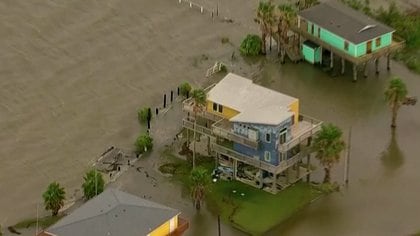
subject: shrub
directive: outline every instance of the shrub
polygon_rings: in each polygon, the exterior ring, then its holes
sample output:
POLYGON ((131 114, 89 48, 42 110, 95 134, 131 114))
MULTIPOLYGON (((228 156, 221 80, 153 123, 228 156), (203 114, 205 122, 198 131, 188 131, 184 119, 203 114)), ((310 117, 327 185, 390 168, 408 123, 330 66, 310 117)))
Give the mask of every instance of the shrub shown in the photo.
POLYGON ((240 50, 241 54, 248 56, 255 56, 260 54, 261 50, 262 41, 260 37, 258 35, 254 35, 248 34, 242 42, 240 46, 240 50))
POLYGON ((153 145, 153 141, 152 137, 151 137, 147 134, 143 134, 138 137, 135 142, 135 146, 136 150, 135 149, 136 154, 140 154, 145 152, 148 150, 152 149, 153 145))
MULTIPOLYGON (((150 108, 148 107, 144 107, 146 108, 139 109, 138 114, 138 120, 140 124, 143 124, 147 122, 149 114, 149 110, 150 108)), ((152 114, 150 112, 150 119, 152 118, 152 114)))
POLYGON ((95 170, 89 170, 84 177, 84 182, 82 185, 84 196, 86 199, 90 199, 103 192, 104 190, 104 184, 105 184, 103 179, 102 174, 95 170))
POLYGON ((183 82, 180 86, 179 88, 180 90, 180 94, 185 97, 188 97, 192 89, 191 85, 187 82, 183 82))

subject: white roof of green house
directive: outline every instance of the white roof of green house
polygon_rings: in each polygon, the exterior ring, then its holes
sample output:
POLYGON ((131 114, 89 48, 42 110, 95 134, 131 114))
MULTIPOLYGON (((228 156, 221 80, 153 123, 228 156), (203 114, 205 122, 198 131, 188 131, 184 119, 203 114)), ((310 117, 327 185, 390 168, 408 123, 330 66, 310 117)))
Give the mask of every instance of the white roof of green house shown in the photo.
POLYGON ((107 189, 101 194, 90 200, 70 214, 62 219, 45 231, 48 233, 59 236, 121 236, 119 235, 129 236, 146 235, 181 212, 176 210, 138 197, 127 193, 112 189, 107 189))
POLYGON ((232 73, 229 73, 209 91, 207 99, 211 101, 233 109, 239 112, 239 114, 231 118, 230 121, 237 122, 271 125, 277 125, 294 114, 288 110, 290 105, 299 99, 272 90, 253 83, 253 81, 232 73))
POLYGON ((394 32, 395 30, 373 19, 368 16, 341 3, 335 0, 330 0, 299 12, 298 15, 303 18, 351 42, 357 44, 371 40, 387 33, 394 32))

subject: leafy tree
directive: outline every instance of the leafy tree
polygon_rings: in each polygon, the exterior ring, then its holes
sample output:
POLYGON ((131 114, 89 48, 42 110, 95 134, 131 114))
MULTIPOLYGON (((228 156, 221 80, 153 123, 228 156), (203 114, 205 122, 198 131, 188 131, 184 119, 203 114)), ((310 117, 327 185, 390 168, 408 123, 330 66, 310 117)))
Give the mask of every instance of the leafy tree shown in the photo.
POLYGON ((144 124, 145 123, 150 119, 152 118, 152 114, 148 112, 150 108, 148 107, 144 107, 146 108, 139 109, 138 114, 138 119, 140 124, 144 124))
POLYGON ((203 89, 196 89, 192 91, 193 106, 194 118, 194 128, 193 141, 194 139, 193 148, 193 168, 195 168, 196 145, 196 136, 197 114, 201 112, 203 112, 204 109, 206 104, 206 95, 203 89))
POLYGON ((207 170, 202 167, 196 167, 198 168, 192 170, 190 175, 190 179, 192 186, 191 196, 195 207, 198 210, 200 210, 202 201, 203 201, 205 196, 206 188, 210 181, 210 177, 207 171, 207 170))
POLYGON ((105 184, 101 173, 95 170, 89 170, 84 177, 84 182, 82 185, 84 196, 86 199, 90 199, 103 192, 104 190, 104 184, 105 184))
POLYGON ((391 127, 394 128, 396 127, 396 122, 398 111, 402 104, 403 105, 415 105, 416 103, 416 99, 407 97, 408 92, 405 84, 400 78, 396 77, 390 81, 390 82, 384 94, 385 94, 385 98, 387 101, 391 109, 392 114, 392 118, 391 127))
POLYGON ((331 170, 334 164, 338 162, 340 158, 340 153, 345 149, 345 144, 342 138, 342 131, 336 126, 332 124, 327 124, 322 126, 321 130, 314 139, 313 145, 313 149, 316 153, 316 157, 324 168, 325 172, 324 183, 330 183, 330 176, 331 170))
POLYGON ((275 24, 277 17, 276 19, 275 12, 275 7, 271 0, 267 0, 269 1, 260 1, 256 12, 256 18, 253 20, 260 25, 261 37, 261 51, 264 55, 266 52, 266 40, 267 36, 272 36, 272 29, 275 24))
POLYGON ((44 201, 45 209, 47 210, 51 210, 52 212, 52 216, 57 216, 58 212, 64 205, 65 196, 65 192, 64 188, 60 186, 58 182, 54 182, 50 184, 49 185, 46 191, 42 194, 44 201))
POLYGON ((185 97, 187 98, 187 96, 188 98, 191 91, 192 87, 191 86, 188 82, 184 82, 180 85, 179 90, 180 88, 180 94, 185 97))
POLYGON ((240 46, 240 53, 246 56, 255 56, 260 54, 261 50, 262 41, 260 37, 258 35, 254 35, 248 34, 242 42, 240 46))
POLYGON ((143 134, 138 137, 135 142, 135 146, 136 150, 135 149, 136 154, 140 154, 146 152, 147 150, 151 150, 153 147, 153 138, 149 136, 151 135, 145 134, 143 134))

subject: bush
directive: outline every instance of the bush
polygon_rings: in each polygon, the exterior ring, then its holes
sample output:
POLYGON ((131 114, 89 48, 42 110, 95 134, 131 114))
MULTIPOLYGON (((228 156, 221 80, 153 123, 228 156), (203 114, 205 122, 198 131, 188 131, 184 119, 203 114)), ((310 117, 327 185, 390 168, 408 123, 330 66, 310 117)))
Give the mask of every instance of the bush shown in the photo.
POLYGON ((90 199, 103 192, 105 183, 101 173, 95 170, 89 170, 84 177, 84 182, 82 185, 84 196, 86 199, 90 199))
POLYGON ((180 94, 185 97, 188 97, 192 89, 191 85, 187 82, 183 82, 180 86, 179 88, 180 90, 180 94))
POLYGON ((152 137, 151 137, 147 134, 143 134, 138 137, 135 142, 135 146, 136 150, 135 149, 136 154, 140 154, 145 152, 148 150, 152 149, 153 145, 153 141, 152 137))
POLYGON ((257 35, 252 35, 248 34, 242 42, 240 46, 240 53, 246 56, 255 56, 260 54, 261 50, 262 41, 260 37, 257 35))
MULTIPOLYGON (((140 109, 138 112, 138 120, 140 124, 143 124, 147 122, 149 114, 149 110, 150 108, 148 107, 147 107, 140 109)), ((150 120, 152 117, 152 115, 150 111, 150 120)))

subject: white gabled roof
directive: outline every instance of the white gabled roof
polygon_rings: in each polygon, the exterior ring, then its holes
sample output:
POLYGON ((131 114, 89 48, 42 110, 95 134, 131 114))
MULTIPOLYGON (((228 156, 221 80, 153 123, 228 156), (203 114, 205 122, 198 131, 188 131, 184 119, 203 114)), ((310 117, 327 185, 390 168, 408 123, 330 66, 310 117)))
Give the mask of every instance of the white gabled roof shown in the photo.
POLYGON ((280 93, 253 83, 252 80, 250 80, 235 74, 229 73, 217 84, 208 93, 208 100, 233 109, 239 112, 239 114, 231 118, 230 121, 239 122, 263 124, 273 125, 277 125, 294 114, 288 110, 289 105, 296 101, 296 98, 280 93))

